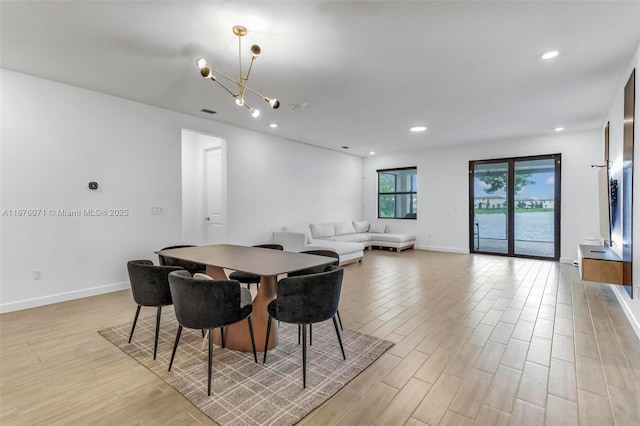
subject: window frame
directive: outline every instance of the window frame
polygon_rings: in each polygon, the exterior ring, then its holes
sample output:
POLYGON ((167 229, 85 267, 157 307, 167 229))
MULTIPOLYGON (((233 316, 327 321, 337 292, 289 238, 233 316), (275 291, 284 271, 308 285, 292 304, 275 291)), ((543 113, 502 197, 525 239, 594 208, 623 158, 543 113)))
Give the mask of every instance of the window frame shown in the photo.
MULTIPOLYGON (((418 170, 417 166, 412 166, 408 167, 404 167, 384 169, 380 169, 376 170, 377 174, 377 219, 392 219, 413 220, 417 220, 417 197, 418 193, 417 184, 417 178, 418 170), (398 196, 404 195, 408 195, 411 201, 409 204, 409 211, 404 214, 414 213, 416 217, 386 217, 380 216, 380 196, 389 196, 391 194, 394 198, 394 207, 398 206, 397 205, 398 196), (392 172, 406 171, 407 170, 411 170, 415 171, 413 180, 411 178, 409 184, 411 191, 380 192, 380 179, 383 174, 392 174, 394 177, 394 187, 397 188, 398 180, 398 176, 392 172), (414 211, 413 200, 414 198, 416 201, 416 207, 414 211)), ((395 213, 395 207, 394 209, 394 215, 395 213)))

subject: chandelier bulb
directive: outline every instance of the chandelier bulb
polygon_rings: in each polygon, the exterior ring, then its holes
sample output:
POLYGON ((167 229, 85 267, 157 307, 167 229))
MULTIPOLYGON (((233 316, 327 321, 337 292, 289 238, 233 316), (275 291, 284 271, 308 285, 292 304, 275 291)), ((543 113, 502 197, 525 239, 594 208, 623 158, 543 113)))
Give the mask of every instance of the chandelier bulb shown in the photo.
POLYGON ((277 99, 270 99, 272 100, 268 100, 268 102, 272 109, 278 109, 280 105, 280 101, 277 99))
POLYGON ((243 99, 239 98, 236 98, 235 102, 237 106, 243 106, 244 104, 244 103, 243 99))
POLYGON ((207 64, 206 60, 203 58, 198 58, 196 61, 196 65, 197 65, 199 69, 203 69, 207 64))
POLYGON ((254 118, 258 118, 261 114, 261 113, 259 109, 253 109, 251 113, 251 114, 254 118))
POLYGON ((201 75, 204 78, 213 78, 215 82, 215 77, 214 77, 210 68, 211 67, 205 66, 204 67, 200 69, 201 75))
POLYGON ((257 56, 260 55, 261 51, 261 49, 259 45, 255 44, 251 46, 251 52, 253 56, 257 56))

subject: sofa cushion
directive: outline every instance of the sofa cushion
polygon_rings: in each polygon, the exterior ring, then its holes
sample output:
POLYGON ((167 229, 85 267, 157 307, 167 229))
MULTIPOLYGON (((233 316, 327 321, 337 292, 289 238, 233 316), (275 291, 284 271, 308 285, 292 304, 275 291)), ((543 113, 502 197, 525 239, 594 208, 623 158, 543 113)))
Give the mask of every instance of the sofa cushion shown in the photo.
POLYGON ((371 240, 374 245, 376 241, 389 242, 400 243, 407 242, 415 240, 415 236, 408 234, 399 234, 382 233, 378 234, 370 234, 371 240))
POLYGON ((358 233, 354 233, 350 234, 337 235, 332 237, 328 237, 322 240, 338 241, 343 242, 349 242, 368 243, 371 238, 370 234, 358 233))
POLYGON ((322 238, 331 237, 335 235, 335 228, 333 223, 326 223, 322 224, 310 224, 312 238, 322 238))
POLYGON ((310 228, 309 226, 301 225, 299 226, 289 226, 283 227, 284 232, 285 231, 292 232, 301 233, 305 234, 305 244, 309 244, 312 237, 311 233, 310 228))
POLYGON ((386 232, 386 225, 384 224, 371 224, 369 227, 369 231, 367 232, 373 233, 382 234, 386 232))
POLYGON ((351 222, 347 221, 343 222, 338 222, 334 224, 335 232, 336 236, 348 234, 353 234, 356 232, 351 222))
POLYGON ((341 257, 353 253, 360 253, 364 251, 364 246, 362 243, 350 242, 340 242, 321 239, 313 239, 310 245, 306 246, 304 250, 315 249, 326 249, 334 251, 340 255, 341 257))
POLYGON ((368 221, 353 221, 352 223, 356 234, 357 233, 361 233, 368 232, 369 228, 370 225, 368 221))

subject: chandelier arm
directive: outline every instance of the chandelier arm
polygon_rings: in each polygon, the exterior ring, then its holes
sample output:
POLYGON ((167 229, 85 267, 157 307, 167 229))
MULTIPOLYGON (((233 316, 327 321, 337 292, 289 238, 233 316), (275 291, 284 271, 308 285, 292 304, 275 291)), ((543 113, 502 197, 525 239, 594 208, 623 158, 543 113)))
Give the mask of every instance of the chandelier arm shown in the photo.
POLYGON ((242 74, 242 59, 241 52, 242 54, 241 45, 242 36, 238 36, 238 79, 236 83, 237 83, 238 87, 238 95, 240 99, 243 99, 244 92, 241 86, 242 86, 243 79, 242 74))
POLYGON ((237 97, 237 95, 231 91, 224 85, 218 80, 215 80, 216 84, 217 83, 225 90, 234 97, 237 97))
POLYGON ((243 78, 244 82, 244 88, 246 88, 246 84, 247 84, 249 79, 253 64, 255 60, 256 56, 252 56, 251 60, 246 77, 243 78))
POLYGON ((241 96, 244 100, 244 90, 248 88, 247 86, 251 72, 253 64, 255 60, 256 56, 252 54, 252 56, 248 70, 247 74, 246 75, 242 80, 242 84, 241 89, 239 85, 239 90, 241 94, 241 96))
POLYGON ((261 98, 266 101, 266 99, 267 97, 256 91, 247 86, 244 86, 244 90, 245 89, 249 91, 255 95, 261 98))
POLYGON ((254 108, 245 103, 243 103, 243 107, 244 106, 251 112, 255 111, 254 110, 254 108))
POLYGON ((237 82, 238 88, 238 97, 244 101, 244 90, 246 83, 244 80, 239 80, 241 81, 237 82))
MULTIPOLYGON (((242 86, 238 85, 238 81, 219 71, 211 67, 209 68, 215 73, 240 87, 242 86)), ((234 96, 236 96, 235 93, 234 96)))
POLYGON ((238 82, 237 80, 238 86, 238 94, 239 92, 241 99, 242 97, 242 90, 240 90, 240 86, 242 81, 242 37, 238 35, 238 82))

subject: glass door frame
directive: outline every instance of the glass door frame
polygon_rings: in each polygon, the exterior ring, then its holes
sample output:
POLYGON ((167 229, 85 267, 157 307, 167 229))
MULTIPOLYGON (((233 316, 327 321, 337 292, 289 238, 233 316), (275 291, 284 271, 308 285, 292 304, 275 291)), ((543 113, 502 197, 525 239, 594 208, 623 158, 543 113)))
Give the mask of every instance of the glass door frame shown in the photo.
POLYGON ((553 154, 493 159, 469 161, 469 249, 471 253, 546 260, 554 260, 558 261, 560 257, 561 213, 561 154, 553 154), (545 160, 554 159, 554 253, 553 257, 549 257, 520 254, 515 254, 515 164, 520 161, 545 160), (484 251, 475 249, 475 236, 474 229, 475 216, 474 207, 475 201, 474 186, 474 173, 476 164, 508 163, 508 188, 506 189, 507 205, 507 242, 508 248, 507 253, 501 253, 484 251))

